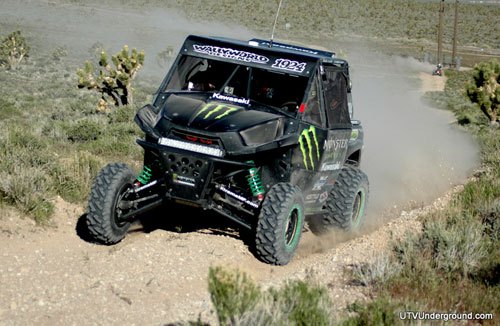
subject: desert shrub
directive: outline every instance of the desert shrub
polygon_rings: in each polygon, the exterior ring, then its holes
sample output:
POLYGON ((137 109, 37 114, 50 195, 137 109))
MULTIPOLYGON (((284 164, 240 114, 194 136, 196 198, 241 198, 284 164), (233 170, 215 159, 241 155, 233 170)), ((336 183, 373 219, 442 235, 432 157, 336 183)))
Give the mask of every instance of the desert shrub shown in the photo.
POLYGON ((393 260, 391 256, 386 254, 381 254, 376 256, 373 262, 354 265, 350 271, 352 277, 355 284, 356 283, 365 286, 371 286, 379 284, 384 283, 394 275, 397 275, 401 269, 401 265, 393 260))
POLYGON ((169 64, 173 57, 174 57, 175 53, 173 46, 168 45, 163 51, 159 52, 156 56, 156 63, 162 68, 167 68, 169 64))
POLYGON ((113 68, 109 62, 108 55, 103 49, 98 63, 99 67, 97 70, 89 60, 85 63, 84 67, 77 70, 78 82, 78 88, 85 88, 99 92, 101 96, 98 105, 98 111, 108 111, 109 105, 116 106, 133 104, 132 81, 143 65, 145 56, 144 51, 138 52, 135 48, 130 51, 126 44, 121 51, 111 57, 111 61, 114 66, 113 68))
POLYGON ((127 106, 122 106, 110 113, 109 117, 109 121, 111 124, 118 123, 124 123, 133 124, 133 120, 135 116, 136 111, 134 107, 130 105, 125 105, 127 106))
POLYGON ((13 102, 9 100, 0 97, 0 120, 5 120, 16 116, 19 114, 19 110, 18 110, 13 102))
POLYGON ((220 267, 209 268, 208 282, 208 286, 212 302, 215 308, 220 325, 232 324, 236 324, 237 319, 241 317, 246 311, 252 310, 261 296, 261 292, 258 286, 254 284, 252 280, 249 279, 247 275, 236 270, 231 272, 225 270, 220 267))
POLYGON ((50 168, 53 161, 52 155, 46 151, 48 145, 38 137, 25 130, 17 130, 7 130, 6 137, 0 139, 0 157, 2 157, 0 164, 0 197, 2 201, 15 206, 25 213, 33 216, 37 222, 42 223, 46 221, 52 213, 53 209, 53 204, 49 201, 50 197, 50 193, 53 188, 53 184, 51 179, 47 172, 50 168))
POLYGON ((51 54, 51 57, 53 61, 58 62, 60 61, 64 58, 68 56, 68 50, 66 46, 59 46, 55 48, 51 54))
POLYGON ((95 140, 97 140, 102 133, 102 126, 97 122, 93 120, 88 119, 84 119, 79 121, 75 124, 68 127, 66 131, 67 136, 69 141, 76 142, 85 142, 95 140))
POLYGON ((273 310, 282 312, 284 324, 299 325, 327 325, 331 324, 331 302, 328 296, 327 289, 301 280, 289 281, 282 287, 278 289, 270 288, 270 292, 275 303, 273 310))
POLYGON ((365 304, 358 302, 356 302, 348 306, 348 310, 353 316, 349 317, 342 322, 341 325, 349 326, 387 325, 403 325, 403 320, 400 319, 399 313, 406 311, 415 311, 415 309, 410 308, 406 304, 393 300, 385 296, 383 297, 377 298, 370 302, 365 304))
POLYGON ((278 289, 273 288, 263 291, 251 280, 245 274, 238 271, 229 271, 216 267, 209 270, 209 289, 219 322, 222 325, 282 325, 332 325, 332 320, 330 308, 331 304, 326 288, 321 287, 306 281, 289 281, 278 289))
POLYGON ((492 124, 497 124, 500 120, 498 113, 500 105, 500 64, 495 59, 488 62, 483 62, 475 65, 472 76, 473 76, 473 82, 470 82, 467 86, 467 94, 470 100, 478 105, 481 110, 488 118, 492 124))
POLYGON ((18 67, 20 63, 28 57, 29 52, 30 48, 28 45, 26 40, 20 31, 15 31, 4 38, 0 45, 0 65, 8 68, 9 69, 14 69, 18 67))
POLYGON ((86 200, 93 181, 105 162, 98 157, 87 152, 77 152, 71 157, 62 161, 52 169, 51 174, 55 182, 55 191, 64 199, 71 202, 81 202, 86 200))

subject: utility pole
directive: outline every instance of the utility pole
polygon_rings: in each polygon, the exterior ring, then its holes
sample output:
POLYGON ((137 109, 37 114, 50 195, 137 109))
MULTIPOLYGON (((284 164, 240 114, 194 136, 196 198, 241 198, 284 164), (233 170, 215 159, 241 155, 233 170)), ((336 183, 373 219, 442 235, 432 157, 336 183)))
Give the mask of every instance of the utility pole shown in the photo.
POLYGON ((454 26, 453 33, 452 56, 452 63, 451 61, 452 67, 457 68, 456 62, 457 50, 457 35, 458 15, 458 6, 459 0, 456 0, 455 3, 454 26))
POLYGON ((444 1, 446 0, 441 0, 439 12, 439 16, 438 33, 438 37, 437 64, 442 63, 442 44, 443 30, 443 26, 444 6, 444 1))

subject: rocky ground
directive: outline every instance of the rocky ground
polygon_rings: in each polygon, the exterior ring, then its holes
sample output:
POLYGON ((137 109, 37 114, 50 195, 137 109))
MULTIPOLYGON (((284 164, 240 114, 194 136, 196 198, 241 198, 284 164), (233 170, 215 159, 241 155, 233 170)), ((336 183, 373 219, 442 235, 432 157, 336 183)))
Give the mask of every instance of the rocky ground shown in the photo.
POLYGON ((270 266, 258 261, 249 250, 246 239, 230 228, 207 227, 188 232, 163 226, 157 229, 136 225, 124 241, 114 246, 101 246, 87 242, 79 224, 84 211, 79 207, 56 198, 57 213, 51 227, 41 228, 17 216, 2 216, 0 231, 0 242, 2 246, 0 269, 0 325, 34 324, 38 325, 125 324, 141 324, 156 325, 185 320, 196 320, 200 315, 203 321, 214 322, 215 318, 207 289, 207 275, 209 266, 223 266, 242 269, 263 286, 278 286, 287 279, 311 279, 327 286, 336 311, 342 311, 348 303, 367 299, 367 287, 356 285, 345 271, 381 256, 388 251, 390 242, 408 232, 418 232, 421 226, 417 218, 420 214, 442 207, 450 198, 450 192, 431 204, 417 209, 400 212, 399 216, 373 230, 347 238, 339 234, 318 239, 309 232, 305 233, 295 259, 285 267, 270 266))
MULTIPOLYGON (((113 246, 102 246, 88 242, 83 225, 85 209, 55 198, 56 212, 50 226, 38 227, 31 220, 8 208, 0 209, 0 325, 157 325, 199 318, 213 324, 215 317, 207 289, 207 276, 210 265, 239 268, 264 287, 277 286, 289 278, 312 279, 328 287, 335 311, 340 312, 351 302, 367 299, 369 294, 366 287, 352 283, 347 270, 386 254, 392 240, 410 232, 418 232, 421 227, 417 219, 423 212, 444 206, 456 188, 445 194, 441 191, 425 204, 413 204, 411 210, 392 206, 382 195, 392 190, 395 194, 403 193, 401 185, 420 194, 425 191, 415 185, 413 175, 426 182, 437 177, 420 175, 420 170, 438 170, 428 157, 417 151, 426 138, 414 136, 415 144, 393 142, 410 129, 406 123, 400 131, 394 127, 408 120, 405 109, 414 96, 404 88, 400 90, 400 76, 406 76, 411 62, 378 62, 371 53, 365 57, 357 58, 354 70, 358 107, 370 109, 360 118, 373 123, 366 126, 368 157, 377 158, 380 150, 384 150, 384 161, 367 165, 367 172, 376 189, 378 207, 369 217, 373 222, 362 233, 350 235, 336 233, 319 239, 306 230, 294 260, 289 265, 281 267, 272 266, 259 262, 249 249, 252 239, 217 218, 192 211, 159 211, 136 225, 122 242, 113 246), (402 167, 395 158, 408 157, 407 170, 386 166, 389 160, 402 167), (374 171, 395 171, 392 175, 370 173, 374 171), (182 220, 170 221, 177 216, 188 216, 182 220), (375 127, 383 131, 377 139, 375 127), (404 148, 411 148, 411 153, 403 152, 404 148), (400 100, 394 96, 403 93, 400 100), (389 85, 381 90, 382 83, 389 85), (392 151, 393 157, 386 157, 392 151), (413 155, 421 157, 418 161, 413 155)), ((86 28, 95 27, 97 31, 115 24, 117 30, 125 25, 137 18, 143 25, 156 20, 134 12, 125 19, 107 13, 118 21, 99 19, 108 11, 98 11, 82 17, 80 8, 67 7, 65 16, 54 8, 46 12, 68 20, 66 25, 56 20, 39 16, 39 7, 25 6, 20 11, 16 1, 10 1, 5 10, 11 20, 32 27, 32 34, 42 25, 42 32, 55 38, 67 34, 75 38, 74 45, 80 44, 86 28), (72 26, 76 31, 61 30, 60 26, 72 26), (81 26, 74 24, 81 20, 81 26)), ((444 88, 444 78, 431 76, 431 67, 419 67, 419 71, 428 70, 420 75, 422 92, 444 88)), ((166 19, 157 19, 156 24, 147 30, 155 41, 165 34, 162 29, 166 19)), ((177 26, 189 26, 193 33, 206 32, 206 25, 173 21, 177 26)), ((211 33, 227 35, 227 27, 210 27, 211 33)), ((88 34, 88 46, 96 41, 97 32, 92 29, 88 34)), ((420 128, 426 125, 413 119, 409 125, 420 128)), ((146 47, 150 53, 157 53, 160 49, 146 47)), ((244 37, 240 29, 231 33, 244 37)), ((443 138, 428 132, 434 140, 443 138)), ((123 42, 110 35, 110 41, 123 42)), ((175 31, 172 35, 180 37, 183 33, 175 31)), ((418 86, 410 85, 412 90, 419 90, 418 86)), ((428 146, 422 149, 428 152, 433 149, 428 146)), ((177 44, 181 40, 172 40, 170 44, 177 44)), ((452 188, 453 181, 443 187, 452 188)), ((443 128, 440 119, 436 128, 443 128)))

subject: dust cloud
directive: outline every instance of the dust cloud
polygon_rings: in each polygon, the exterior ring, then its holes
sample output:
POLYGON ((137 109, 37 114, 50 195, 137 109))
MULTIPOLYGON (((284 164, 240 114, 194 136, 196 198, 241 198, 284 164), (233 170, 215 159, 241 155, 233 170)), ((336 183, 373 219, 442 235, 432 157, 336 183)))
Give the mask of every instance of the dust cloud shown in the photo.
POLYGON ((38 48, 44 51, 49 51, 57 46, 65 46, 69 53, 69 57, 74 57, 80 62, 93 59, 91 48, 97 43, 102 44, 107 51, 114 54, 121 49, 124 45, 141 50, 145 49, 146 57, 144 67, 138 75, 140 77, 146 75, 159 84, 166 73, 171 62, 159 65, 157 61, 157 55, 169 47, 173 47, 174 56, 188 34, 196 34, 231 37, 247 39, 252 37, 252 33, 243 27, 225 25, 221 23, 191 21, 174 9, 131 9, 117 5, 105 5, 105 1, 101 6, 79 4, 59 4, 55 1, 50 2, 23 0, 2 0, 0 15, 0 24, 6 26, 14 26, 27 34, 29 41, 35 42, 38 48))
POLYGON ((372 49, 357 45, 348 50, 353 80, 353 92, 355 116, 362 121, 365 132, 365 146, 362 161, 362 168, 368 175, 370 180, 371 194, 369 211, 374 215, 380 216, 384 211, 412 203, 417 205, 427 203, 443 194, 449 188, 464 181, 478 163, 478 147, 469 134, 455 125, 455 119, 450 112, 432 108, 422 100, 421 82, 418 77, 419 72, 431 73, 434 66, 419 62, 413 58, 392 57, 379 53, 372 49))
MULTIPOLYGON (((362 166, 370 178, 371 194, 369 211, 374 221, 387 210, 413 203, 425 203, 442 194, 453 185, 464 181, 471 170, 478 162, 478 150, 472 138, 453 124, 454 119, 450 113, 434 109, 422 102, 418 72, 424 71, 430 73, 433 67, 408 58, 391 57, 378 53, 372 48, 351 42, 345 44, 328 41, 323 44, 330 48, 346 50, 351 68, 355 116, 362 121, 365 131, 365 143, 362 166)), ((146 51, 146 64, 141 74, 149 74, 158 83, 168 69, 155 62, 156 55, 171 45, 176 52, 187 34, 214 35, 247 39, 257 35, 242 27, 221 24, 190 21, 178 12, 164 9, 151 10, 147 9, 135 10, 117 7, 74 5, 34 1, 2 0, 2 9, 0 13, 0 23, 5 26, 14 26, 28 33, 29 37, 43 49, 52 49, 56 46, 66 46, 71 56, 84 60, 92 58, 89 49, 98 41, 111 53, 118 51, 124 44, 146 51)))

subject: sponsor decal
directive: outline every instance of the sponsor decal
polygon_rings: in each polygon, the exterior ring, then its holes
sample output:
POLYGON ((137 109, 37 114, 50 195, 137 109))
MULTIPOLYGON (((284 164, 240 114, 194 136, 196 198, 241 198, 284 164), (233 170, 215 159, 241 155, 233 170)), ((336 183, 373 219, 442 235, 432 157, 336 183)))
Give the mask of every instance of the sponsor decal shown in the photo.
POLYGON ((326 183, 328 179, 328 176, 321 176, 319 180, 315 182, 315 184, 313 186, 312 191, 320 191, 326 183))
POLYGON ((328 196, 328 192, 324 192, 320 194, 319 198, 319 202, 323 203, 324 202, 327 200, 328 196))
POLYGON ((332 171, 341 169, 342 165, 341 163, 323 163, 321 167, 321 171, 332 171))
POLYGON ((226 188, 222 185, 221 185, 217 187, 225 193, 241 201, 242 202, 255 208, 259 208, 259 204, 255 203, 240 195, 233 192, 226 188))
POLYGON ((320 194, 310 194, 306 196, 305 200, 308 202, 314 202, 319 199, 320 194))
POLYGON ((348 139, 329 139, 331 140, 326 140, 324 143, 324 148, 322 149, 329 151, 334 151, 339 149, 343 149, 347 148, 348 143, 348 139))
POLYGON ((283 59, 279 58, 281 59, 276 59, 272 66, 274 68, 276 68, 289 71, 298 72, 302 72, 305 70, 307 62, 300 62, 292 60, 287 59, 283 59))
POLYGON ((248 99, 233 97, 225 95, 220 94, 218 93, 214 93, 212 96, 212 98, 216 99, 223 100, 231 102, 240 104, 244 104, 248 105, 250 102, 250 100, 248 99))
POLYGON ((355 129, 351 131, 350 141, 351 140, 356 140, 358 138, 359 134, 359 130, 355 129))
POLYGON ((302 155, 305 168, 312 171, 315 167, 315 161, 319 161, 320 155, 318 141, 315 127, 311 126, 307 129, 302 130, 301 134, 299 138, 299 143, 302 155))
POLYGON ((211 117, 216 120, 220 119, 231 114, 236 112, 242 109, 242 108, 232 106, 224 104, 220 104, 208 103, 196 114, 195 118, 199 116, 203 115, 203 119, 207 119, 211 117))
POLYGON ((173 174, 172 177, 172 181, 177 184, 180 184, 192 187, 195 187, 196 183, 195 179, 191 178, 176 174, 173 174))
MULTIPOLYGON (((301 47, 298 47, 291 45, 277 43, 273 43, 272 46, 273 47, 281 48, 291 50, 307 53, 317 55, 319 52, 312 49, 305 48, 301 47)), ((261 44, 265 46, 269 46, 269 42, 261 42, 261 44)))
POLYGON ((262 64, 266 64, 269 60, 267 57, 253 53, 244 51, 236 50, 229 48, 224 48, 215 46, 207 45, 201 45, 193 44, 193 51, 196 52, 213 56, 231 59, 241 61, 258 63, 262 64))

